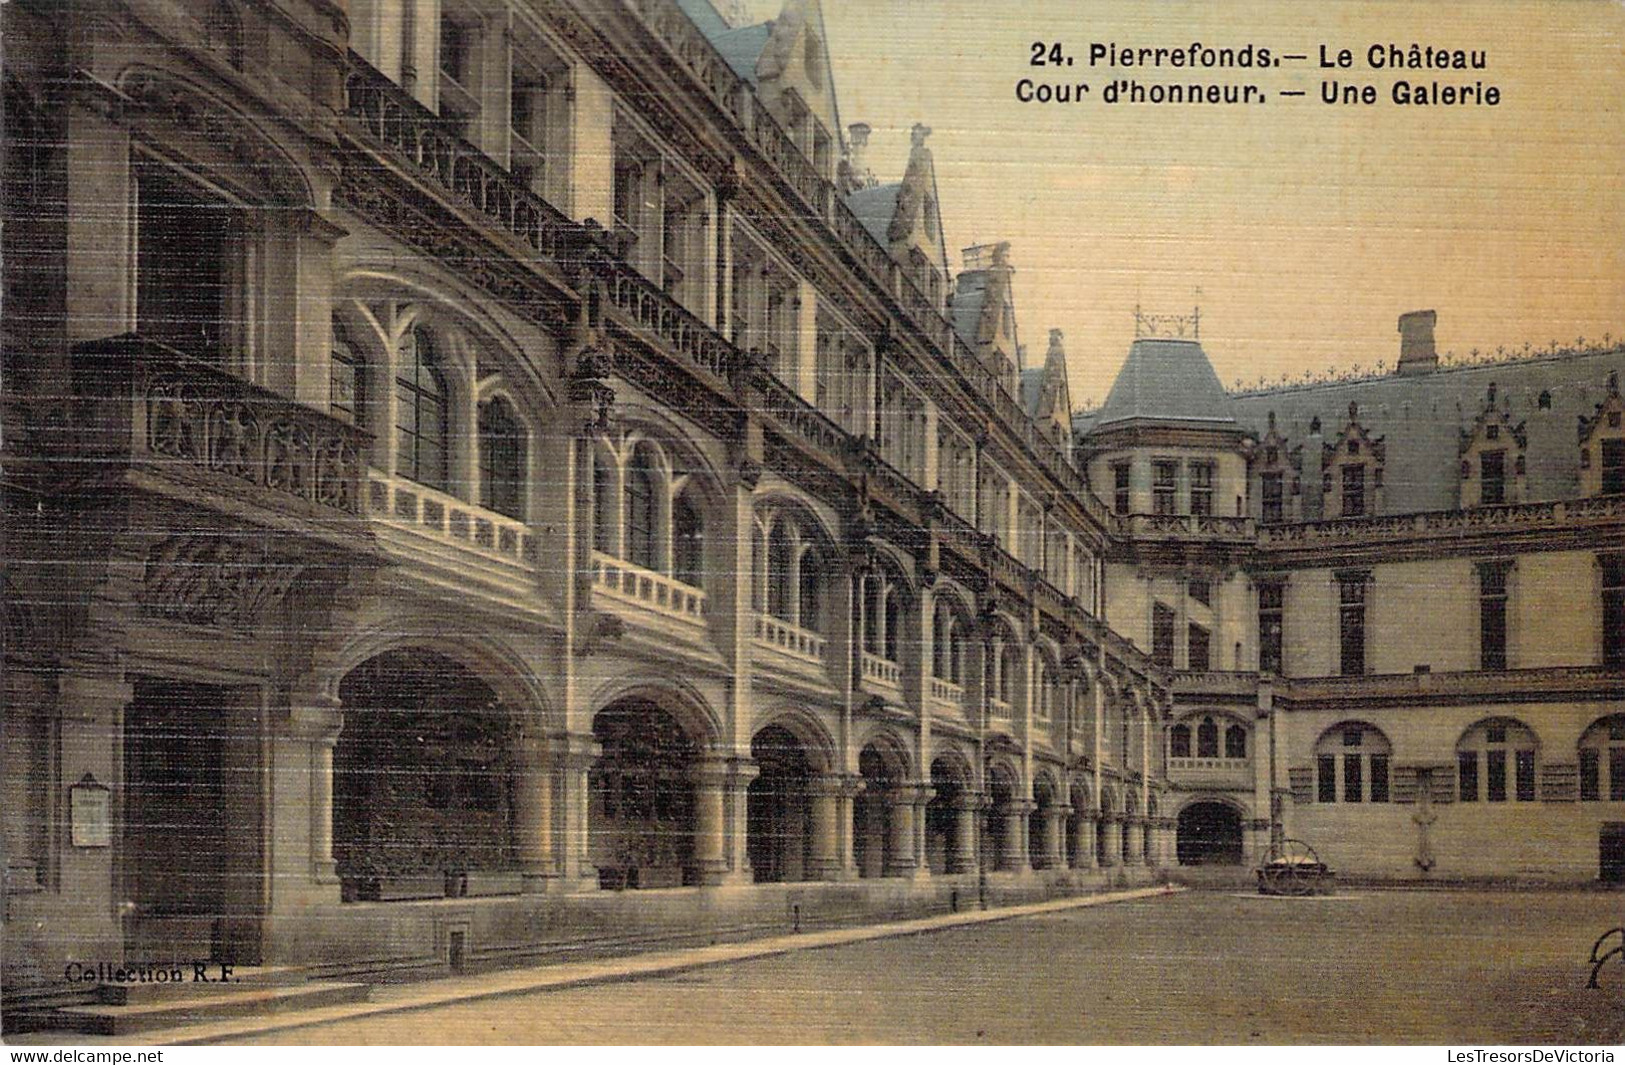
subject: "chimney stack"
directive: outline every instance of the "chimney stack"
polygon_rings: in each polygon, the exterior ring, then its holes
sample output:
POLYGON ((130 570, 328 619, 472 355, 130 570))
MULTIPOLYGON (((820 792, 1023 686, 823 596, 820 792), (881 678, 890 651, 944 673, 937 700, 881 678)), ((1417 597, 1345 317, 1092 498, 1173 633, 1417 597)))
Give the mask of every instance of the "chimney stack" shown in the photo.
POLYGON ((849 125, 848 162, 851 176, 858 188, 868 188, 876 185, 876 180, 867 162, 868 141, 872 130, 870 124, 859 122, 849 125))
POLYGON ((1438 314, 1433 310, 1412 311, 1401 315, 1398 320, 1398 330, 1401 335, 1401 351, 1396 373, 1403 374, 1417 374, 1430 372, 1437 368, 1438 360, 1435 346, 1434 329, 1438 314))

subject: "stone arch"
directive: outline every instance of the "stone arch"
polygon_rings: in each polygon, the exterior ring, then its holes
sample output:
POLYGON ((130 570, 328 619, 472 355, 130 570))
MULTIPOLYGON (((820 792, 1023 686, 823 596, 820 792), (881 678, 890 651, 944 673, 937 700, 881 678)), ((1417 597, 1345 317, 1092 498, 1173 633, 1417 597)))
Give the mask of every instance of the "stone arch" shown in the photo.
POLYGON ((655 705, 673 717, 702 752, 717 749, 725 733, 720 717, 701 693, 685 680, 671 676, 653 676, 635 672, 605 680, 588 698, 592 718, 615 703, 631 699, 642 699, 655 705))
POLYGON ((1246 810, 1229 797, 1215 794, 1198 794, 1181 803, 1176 816, 1175 854, 1178 865, 1194 865, 1213 864, 1240 865, 1243 859, 1246 810))
POLYGON ((516 787, 526 764, 523 714, 514 714, 490 685, 460 661, 418 646, 401 646, 364 658, 337 685, 346 720, 334 750, 333 844, 343 899, 381 901, 463 894, 469 877, 498 877, 511 893, 519 890, 520 863, 516 787))
POLYGON ((1058 832, 1061 826, 1058 810, 1066 804, 1057 775, 1048 767, 1041 767, 1033 774, 1032 805, 1028 815, 1027 839, 1028 843, 1028 859, 1031 866, 1038 869, 1052 868, 1061 863, 1062 851, 1058 832))
POLYGON ((751 739, 751 753, 759 773, 746 789, 746 846, 748 862, 756 882, 779 882, 805 880, 813 861, 813 781, 817 770, 813 756, 801 734, 790 727, 798 723, 792 714, 784 714, 758 728, 751 739))
POLYGON ((812 758, 812 768, 819 773, 834 773, 840 763, 835 742, 829 731, 811 712, 799 706, 785 705, 761 716, 755 727, 756 732, 775 726, 782 728, 794 736, 812 758))
MULTIPOLYGON (((132 64, 112 79, 119 90, 137 108, 163 116, 204 144, 224 150, 241 169, 253 174, 274 206, 313 209, 317 202, 306 168, 281 146, 282 142, 242 110, 177 73, 144 64, 132 64)), ((238 168, 221 168, 228 180, 238 172, 238 168)))
POLYGON ((1480 719, 1463 730, 1456 743, 1458 801, 1466 803, 1482 799, 1488 802, 1534 802, 1537 796, 1541 741, 1536 731, 1521 719, 1506 715, 1491 715, 1480 719))
POLYGON ((863 786, 854 802, 852 827, 855 857, 861 877, 872 878, 906 872, 905 860, 912 861, 912 826, 899 808, 908 800, 905 789, 910 779, 910 757, 906 743, 891 728, 885 726, 872 730, 859 748, 858 770, 863 786), (905 827, 910 838, 904 840, 905 827))
POLYGON ((503 634, 483 629, 474 618, 460 618, 455 628, 442 618, 419 611, 391 611, 352 632, 343 642, 319 657, 314 671, 306 677, 311 694, 337 699, 341 682, 362 663, 392 651, 417 649, 438 654, 471 671, 507 704, 524 708, 532 725, 547 733, 559 725, 539 678, 526 657, 508 643, 503 634))

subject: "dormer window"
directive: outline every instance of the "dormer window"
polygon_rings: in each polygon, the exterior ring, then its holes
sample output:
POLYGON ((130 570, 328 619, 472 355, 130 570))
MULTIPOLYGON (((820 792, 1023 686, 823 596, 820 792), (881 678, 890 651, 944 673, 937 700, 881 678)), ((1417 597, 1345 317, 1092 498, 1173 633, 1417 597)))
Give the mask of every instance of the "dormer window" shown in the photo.
POLYGON ((1366 512, 1365 499, 1365 469, 1363 465, 1351 464, 1342 467, 1342 502, 1341 517, 1355 517, 1364 516, 1366 512))

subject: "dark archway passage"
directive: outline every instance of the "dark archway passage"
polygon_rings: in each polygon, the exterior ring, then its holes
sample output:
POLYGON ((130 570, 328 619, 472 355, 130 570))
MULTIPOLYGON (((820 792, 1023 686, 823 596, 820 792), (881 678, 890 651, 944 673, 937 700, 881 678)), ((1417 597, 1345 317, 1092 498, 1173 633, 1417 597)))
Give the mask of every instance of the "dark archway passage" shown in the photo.
POLYGON ((853 803, 853 830, 854 856, 861 878, 884 877, 892 867, 894 850, 893 805, 903 772, 895 759, 889 759, 876 744, 869 744, 860 752, 859 767, 863 788, 853 803))
POLYGON ((1177 829, 1177 859, 1181 866, 1215 864, 1239 865, 1242 861, 1243 835, 1240 814, 1231 806, 1218 802, 1199 802, 1185 808, 1179 815, 1177 829))
POLYGON ((759 768, 759 776, 750 784, 747 796, 747 850, 756 882, 796 881, 805 879, 811 840, 810 765, 804 745, 785 728, 774 725, 761 730, 752 741, 752 755, 759 768))
POLYGON ((962 871, 967 865, 970 856, 961 853, 963 842, 958 823, 967 799, 964 772, 950 760, 939 757, 933 760, 930 768, 933 796, 926 809, 926 856, 929 869, 934 874, 962 871))
POLYGON ((589 778, 589 855, 599 871, 600 885, 607 888, 644 888, 680 886, 697 880, 693 864, 695 826, 694 778, 698 746, 669 712, 648 699, 628 698, 605 707, 594 717, 593 732, 603 751, 589 778))
POLYGON ((1607 883, 1625 883, 1625 823, 1609 822, 1603 824, 1599 831, 1599 879, 1607 883))
POLYGON ((346 901, 400 899, 458 895, 469 890, 469 876, 490 880, 472 889, 482 894, 518 891, 517 856, 513 834, 512 755, 517 723, 485 683, 454 660, 428 651, 389 651, 360 665, 340 683, 345 722, 334 755, 334 853, 346 901))
POLYGON ((253 691, 149 677, 136 678, 134 698, 125 711, 123 749, 125 787, 119 839, 124 898, 133 904, 125 920, 126 956, 156 963, 203 958, 249 965, 257 961, 264 878, 261 830, 260 730, 253 691))

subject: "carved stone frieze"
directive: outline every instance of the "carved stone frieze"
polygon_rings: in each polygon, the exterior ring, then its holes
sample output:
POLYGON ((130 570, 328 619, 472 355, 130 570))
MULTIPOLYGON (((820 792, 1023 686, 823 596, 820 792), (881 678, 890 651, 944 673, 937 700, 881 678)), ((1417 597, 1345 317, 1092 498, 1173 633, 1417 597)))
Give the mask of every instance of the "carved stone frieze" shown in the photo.
POLYGON ((256 545, 221 536, 189 534, 167 538, 151 546, 145 562, 140 601, 141 609, 151 615, 187 624, 253 632, 268 607, 280 602, 305 567, 293 560, 275 557, 256 545))

